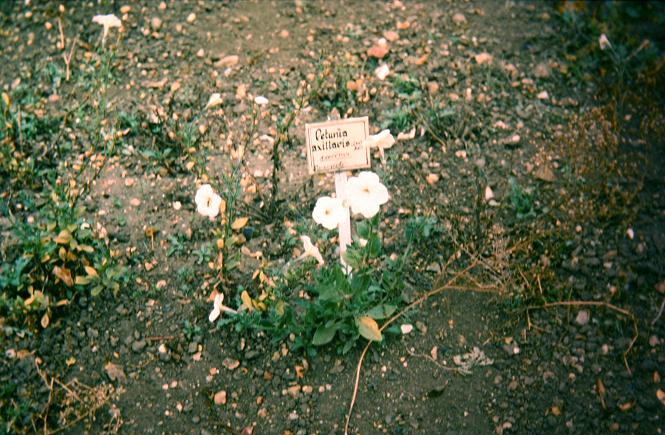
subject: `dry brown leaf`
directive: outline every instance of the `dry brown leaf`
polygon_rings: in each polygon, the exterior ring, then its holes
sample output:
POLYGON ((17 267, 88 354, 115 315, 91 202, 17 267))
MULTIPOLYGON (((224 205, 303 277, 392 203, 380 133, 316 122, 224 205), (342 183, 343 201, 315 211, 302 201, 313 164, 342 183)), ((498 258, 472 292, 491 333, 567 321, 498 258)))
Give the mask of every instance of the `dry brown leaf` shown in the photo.
POLYGON ((57 244, 67 244, 72 240, 72 236, 70 232, 66 230, 62 230, 54 240, 57 244))
POLYGON ((246 290, 241 293, 241 299, 243 303, 243 307, 245 307, 249 312, 253 311, 254 307, 253 307, 251 298, 246 290))
POLYGON ((382 341, 382 335, 379 329, 377 322, 372 318, 368 316, 362 316, 357 319, 358 328, 360 335, 371 341, 382 341))
POLYGON ((415 60, 415 65, 419 65, 418 66, 422 65, 426 63, 429 57, 429 54, 425 54, 415 60))
POLYGON ((550 412, 555 416, 559 416, 561 413, 561 411, 559 407, 555 405, 554 405, 550 408, 550 412))
POLYGON ((48 326, 50 322, 50 317, 49 319, 48 313, 45 313, 41 319, 40 323, 43 328, 46 329, 48 326))
POLYGON ((660 293, 665 294, 665 280, 662 281, 656 285, 656 290, 660 293))
POLYGON ((89 266, 84 266, 84 268, 87 274, 92 277, 96 277, 95 278, 99 276, 97 272, 93 267, 89 266))
POLYGON ((633 408, 635 402, 634 400, 632 401, 626 402, 622 404, 619 404, 618 406, 621 411, 625 412, 633 408))
POLYGON ((74 283, 70 270, 66 268, 61 268, 57 266, 55 266, 53 270, 54 275, 62 281, 66 286, 71 287, 75 284, 74 283))
POLYGON ((105 372, 111 381, 126 382, 126 376, 121 366, 115 364, 109 361, 104 367, 105 372))
POLYGON ((159 231, 157 228, 149 226, 144 229, 144 233, 147 238, 154 238, 158 232, 159 231))
POLYGON ((75 364, 76 362, 76 358, 72 356, 68 358, 67 357, 66 362, 65 360, 67 366, 69 367, 75 364))
POLYGON ((665 391, 661 390, 663 389, 658 389, 656 392, 656 396, 663 406, 665 406, 665 391))
POLYGON ((232 223, 231 228, 234 230, 239 230, 243 228, 248 222, 248 218, 246 217, 242 217, 238 218, 232 223))

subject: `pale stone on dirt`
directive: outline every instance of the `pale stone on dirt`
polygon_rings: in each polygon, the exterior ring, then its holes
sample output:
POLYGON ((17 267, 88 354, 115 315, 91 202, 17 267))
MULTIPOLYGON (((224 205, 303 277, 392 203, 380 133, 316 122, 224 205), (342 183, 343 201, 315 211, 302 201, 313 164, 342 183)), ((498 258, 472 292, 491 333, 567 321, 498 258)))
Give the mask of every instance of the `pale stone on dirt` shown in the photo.
POLYGON ((390 30, 388 30, 383 33, 384 38, 388 41, 391 42, 397 41, 399 39, 399 35, 397 32, 390 30))
POLYGON ((153 29, 154 30, 158 30, 160 29, 162 25, 162 21, 161 19, 157 17, 153 17, 150 22, 150 24, 153 29))
POLYGON ((556 179, 555 175, 552 169, 547 165, 539 165, 534 172, 534 176, 538 179, 543 181, 552 182, 556 179))
POLYGON ((480 65, 488 63, 491 63, 493 60, 493 56, 486 52, 484 52, 474 56, 476 63, 480 65))
POLYGON ((214 395, 214 403, 217 405, 222 405, 226 404, 227 399, 227 395, 226 391, 222 390, 221 390, 214 395))
POLYGON ((455 13, 452 18, 452 20, 455 24, 460 25, 466 23, 467 20, 466 19, 464 15, 460 13, 455 13))
POLYGON ((579 326, 582 326, 587 325, 590 319, 590 315, 588 311, 586 310, 580 310, 577 315, 575 321, 579 326))
POLYGON ((196 14, 194 13, 190 13, 187 17, 186 19, 187 23, 192 24, 196 19, 196 14))
POLYGON ((385 45, 379 45, 377 44, 368 49, 367 53, 369 57, 373 57, 378 59, 382 59, 383 58, 388 54, 389 50, 389 48, 385 45))
POLYGON ((534 69, 534 75, 538 78, 546 78, 550 77, 551 74, 551 70, 549 66, 545 63, 539 63, 534 69))
POLYGON ((222 68, 235 66, 239 61, 239 56, 235 55, 229 55, 222 58, 218 61, 215 63, 215 67, 217 67, 222 68))
POLYGON ((141 204, 141 203, 140 199, 136 198, 132 198, 130 201, 130 205, 136 207, 140 206, 141 204))
POLYGON ((486 201, 488 201, 492 200, 495 196, 493 191, 489 185, 487 187, 486 185, 484 196, 486 201))
POLYGON ((547 100, 549 99, 549 95, 547 91, 541 91, 537 96, 538 99, 543 100, 547 100))

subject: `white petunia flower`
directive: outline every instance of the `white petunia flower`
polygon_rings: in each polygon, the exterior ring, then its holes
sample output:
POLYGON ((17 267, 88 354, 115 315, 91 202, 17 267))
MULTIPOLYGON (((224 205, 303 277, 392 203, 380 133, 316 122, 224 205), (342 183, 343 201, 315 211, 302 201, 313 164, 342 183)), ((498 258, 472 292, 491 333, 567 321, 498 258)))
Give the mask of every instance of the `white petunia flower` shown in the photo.
POLYGON ((269 103, 269 100, 263 96, 258 96, 254 98, 254 102, 258 105, 261 106, 265 105, 269 103))
POLYGON ((218 195, 217 195, 209 184, 205 184, 198 189, 195 198, 195 202, 197 205, 197 212, 205 216, 212 218, 216 217, 220 210, 220 206, 222 202, 222 198, 218 195))
POLYGON ((325 263, 321 254, 319 250, 311 241, 310 236, 303 235, 299 237, 303 243, 303 246, 305 251, 299 258, 299 260, 304 258, 311 257, 316 259, 319 265, 323 265, 325 263))
POLYGON ((354 214, 360 214, 367 218, 373 217, 379 210, 381 205, 386 203, 389 199, 389 194, 386 188, 380 181, 378 175, 372 172, 365 171, 358 174, 358 176, 349 178, 347 185, 347 200, 354 214))
POLYGON ((388 129, 386 129, 375 135, 371 135, 367 138, 365 142, 368 147, 374 147, 378 148, 380 155, 383 160, 384 156, 384 150, 390 148, 396 143, 394 138, 388 129))
POLYGON ((345 216, 345 210, 341 199, 329 197, 325 196, 318 199, 312 214, 314 221, 326 228, 330 230, 335 229, 345 216))
POLYGON ((221 97, 220 93, 213 93, 210 97, 205 107, 205 109, 207 109, 221 105, 223 103, 223 99, 221 97))
POLYGON ((384 80, 390 73, 390 69, 387 64, 382 64, 382 65, 376 68, 374 72, 376 76, 379 80, 384 80))
POLYGON ((122 26, 121 20, 111 13, 107 15, 95 15, 92 19, 93 22, 99 24, 103 26, 102 42, 102 46, 104 45, 106 37, 107 37, 109 29, 114 27, 118 28, 122 26))
POLYGON ((611 47, 611 44, 606 35, 604 33, 600 35, 599 40, 599 45, 601 50, 604 50, 611 47))
POLYGON ((237 314, 237 311, 230 308, 224 305, 223 306, 224 294, 222 293, 216 293, 213 303, 213 309, 209 315, 209 322, 213 322, 220 316, 223 311, 229 313, 233 314, 237 314))

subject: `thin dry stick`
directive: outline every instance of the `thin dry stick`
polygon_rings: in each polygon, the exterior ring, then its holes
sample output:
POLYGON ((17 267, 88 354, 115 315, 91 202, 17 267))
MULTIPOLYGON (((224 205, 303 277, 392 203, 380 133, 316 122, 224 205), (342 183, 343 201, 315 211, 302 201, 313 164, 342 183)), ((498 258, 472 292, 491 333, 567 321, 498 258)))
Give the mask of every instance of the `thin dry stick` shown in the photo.
POLYGON ((424 354, 420 354, 413 352, 405 345, 404 346, 404 347, 407 353, 412 356, 421 358, 426 359, 432 362, 440 368, 447 371, 452 371, 458 373, 459 373, 459 369, 455 367, 449 367, 445 366, 438 361, 434 359, 431 355, 424 354))
POLYGON ((652 320, 651 325, 653 326, 658 321, 662 314, 665 307, 665 297, 664 297, 662 302, 658 313, 656 317, 652 320))
POLYGON ((59 29, 60 41, 58 45, 57 43, 57 48, 64 51, 65 49, 65 40, 63 26, 61 18, 57 18, 59 29))
POLYGON ((77 44, 77 39, 75 38, 73 42, 68 56, 66 53, 62 53, 62 56, 66 66, 66 74, 65 81, 69 81, 71 74, 70 64, 77 44))
POLYGON ((586 306, 605 307, 617 312, 631 319, 633 326, 634 334, 627 348, 623 354, 623 358, 624 364, 629 374, 633 375, 627 360, 627 355, 632 349, 638 337, 638 330, 637 321, 634 315, 631 311, 616 306, 607 302, 599 301, 562 301, 547 303, 541 306, 528 307, 527 310, 532 309, 544 309, 557 306, 586 306))
MULTIPOLYGON (((474 268, 479 263, 476 257, 473 262, 461 271, 457 273, 444 285, 433 289, 429 291, 396 314, 385 322, 379 329, 381 332, 396 320, 415 307, 421 304, 429 298, 445 290, 473 290, 465 287, 453 286, 453 283, 470 270, 474 268)), ((362 352, 357 365, 354 387, 351 401, 346 419, 344 433, 348 435, 348 428, 357 396, 362 365, 365 356, 372 342, 370 340, 366 345, 362 352)))

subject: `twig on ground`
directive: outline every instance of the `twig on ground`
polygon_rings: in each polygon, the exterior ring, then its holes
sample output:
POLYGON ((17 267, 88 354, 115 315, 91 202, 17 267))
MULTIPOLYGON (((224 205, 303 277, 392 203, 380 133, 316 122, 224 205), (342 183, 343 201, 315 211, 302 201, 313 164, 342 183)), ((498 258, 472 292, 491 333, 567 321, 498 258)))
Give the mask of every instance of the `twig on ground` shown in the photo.
POLYGON ((459 374, 460 372, 458 368, 454 367, 449 367, 442 364, 438 361, 434 359, 431 355, 423 354, 419 354, 411 351, 405 344, 404 347, 407 353, 412 356, 414 357, 423 358, 428 360, 432 362, 440 368, 447 371, 451 371, 459 374))
POLYGON ((627 317, 632 321, 634 334, 627 348, 623 354, 623 358, 624 364, 629 374, 633 375, 627 360, 627 355, 632 349, 638 337, 638 330, 637 321, 633 313, 626 309, 618 307, 610 303, 601 301, 560 301, 558 302, 554 302, 546 303, 541 306, 536 306, 528 307, 526 311, 533 309, 545 309, 558 306, 586 306, 605 307, 617 312, 627 317))
POLYGON ((172 340, 176 338, 175 336, 149 336, 151 337, 146 337, 145 340, 150 341, 159 341, 163 340, 167 341, 172 340))
MULTIPOLYGON (((437 287, 427 292, 423 295, 387 320, 379 329, 381 331, 385 330, 388 326, 412 309, 421 304, 431 297, 446 290, 476 291, 487 292, 492 290, 488 287, 477 290, 473 287, 457 286, 453 285, 459 278, 474 268, 479 264, 478 258, 474 258, 470 265, 458 272, 447 281, 443 286, 437 287)), ((357 364, 353 392, 345 423, 344 434, 348 435, 348 430, 354 406, 356 401, 360 378, 360 374, 364 358, 372 343, 370 340, 363 350, 357 364)), ((494 288, 495 292, 498 289, 494 288)))
POLYGON ((662 314, 665 308, 665 297, 664 297, 658 312, 657 316, 652 320, 651 325, 653 326, 658 321, 662 314))

